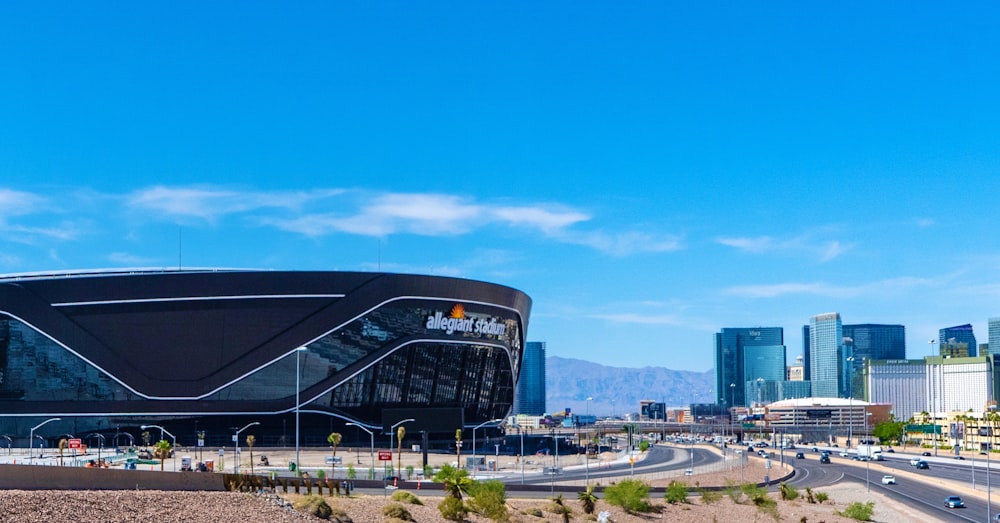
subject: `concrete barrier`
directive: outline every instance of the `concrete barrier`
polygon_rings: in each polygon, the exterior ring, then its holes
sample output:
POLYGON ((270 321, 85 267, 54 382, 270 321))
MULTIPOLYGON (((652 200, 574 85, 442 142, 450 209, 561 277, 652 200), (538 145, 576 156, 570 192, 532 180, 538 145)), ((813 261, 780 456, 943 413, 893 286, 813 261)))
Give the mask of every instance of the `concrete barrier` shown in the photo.
POLYGON ((127 489, 189 491, 226 491, 223 475, 218 474, 193 472, 174 472, 68 467, 0 464, 0 488, 5 489, 38 490, 120 490, 127 489))

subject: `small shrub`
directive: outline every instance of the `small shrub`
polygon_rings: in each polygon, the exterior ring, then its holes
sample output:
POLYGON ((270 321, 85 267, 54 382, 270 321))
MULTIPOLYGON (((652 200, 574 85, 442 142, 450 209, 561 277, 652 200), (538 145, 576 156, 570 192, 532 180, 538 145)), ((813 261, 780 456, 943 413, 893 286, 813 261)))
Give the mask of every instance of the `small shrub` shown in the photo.
POLYGON ((609 504, 620 507, 627 512, 637 512, 641 513, 648 512, 652 509, 647 500, 649 492, 649 486, 645 483, 639 480, 628 479, 605 488, 604 495, 605 499, 609 504))
POLYGON ((782 482, 779 487, 780 496, 782 500, 789 501, 797 499, 799 497, 799 493, 795 487, 786 483, 782 482))
POLYGON ((823 492, 816 492, 814 495, 816 502, 820 504, 824 503, 829 499, 829 495, 827 493, 823 492))
POLYGON ((771 499, 767 497, 767 490, 754 484, 749 483, 742 485, 742 490, 753 503, 759 506, 766 503, 765 499, 771 499))
POLYGON ((352 519, 346 512, 341 509, 332 506, 332 512, 328 520, 334 523, 353 523, 352 519))
POLYGON ((551 499, 552 502, 549 507, 549 511, 557 515, 561 516, 564 523, 569 523, 572 512, 571 508, 565 505, 561 494, 551 499))
POLYGON ((742 504, 745 502, 744 493, 742 489, 736 485, 730 484, 724 490, 725 494, 736 504, 742 504))
POLYGON ((357 472, 353 464, 349 464, 347 468, 347 478, 351 480, 355 480, 357 477, 357 472))
POLYGON ((640 452, 645 452, 649 449, 650 445, 650 443, 649 442, 644 440, 640 442, 639 447, 640 452))
POLYGON ((664 498, 669 504, 688 503, 687 494, 688 494, 687 485, 678 481, 671 481, 668 485, 665 492, 664 498))
POLYGON ((721 500, 724 494, 721 491, 704 489, 699 489, 700 498, 704 504, 713 504, 721 500))
POLYGON ((393 501, 415 505, 424 505, 421 499, 411 492, 403 490, 398 490, 392 493, 391 498, 393 501))
POLYGON ((874 510, 874 502, 869 501, 864 503, 858 502, 852 502, 841 512, 836 512, 840 515, 859 521, 871 521, 874 510))
POLYGON ((408 480, 412 479, 413 475, 414 475, 415 467, 411 465, 407 465, 405 469, 405 473, 408 480))
POLYGON ((506 505, 506 487, 503 482, 496 480, 488 480, 486 481, 473 483, 470 489, 470 494, 471 498, 470 505, 475 512, 484 516, 494 521, 506 521, 510 518, 506 505))
POLYGON ((807 502, 813 504, 811 503, 816 503, 816 500, 813 493, 811 488, 807 487, 806 490, 806 494, 807 502))
POLYGON ((532 507, 525 510, 524 514, 540 518, 544 516, 544 512, 540 508, 536 507, 532 507))
POLYGON ((322 519, 327 519, 331 516, 333 512, 330 506, 323 497, 316 495, 306 495, 296 501, 293 506, 298 511, 318 517, 322 519))
POLYGON ((468 510, 464 504, 460 499, 451 496, 447 496, 439 503, 438 508, 443 518, 450 521, 462 521, 468 516, 468 510))
POLYGON ((382 510, 383 515, 392 518, 404 521, 414 521, 410 513, 402 504, 396 503, 390 503, 392 504, 385 505, 382 510))
POLYGON ((594 493, 594 485, 588 485, 585 491, 578 493, 578 499, 581 504, 585 514, 594 514, 596 503, 598 498, 594 493))

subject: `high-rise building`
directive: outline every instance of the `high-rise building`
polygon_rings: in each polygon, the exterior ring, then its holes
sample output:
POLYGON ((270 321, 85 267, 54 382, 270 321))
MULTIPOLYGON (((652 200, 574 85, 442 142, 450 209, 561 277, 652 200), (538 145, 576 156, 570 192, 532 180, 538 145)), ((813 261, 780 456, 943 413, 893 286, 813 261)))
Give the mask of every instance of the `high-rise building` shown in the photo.
POLYGON ((534 342, 528 341, 525 347, 520 376, 517 385, 513 408, 513 414, 519 414, 540 416, 546 413, 546 342, 534 342))
POLYGON ((839 313, 834 312, 816 315, 810 319, 809 332, 809 372, 812 385, 812 394, 817 397, 846 397, 848 386, 845 372, 846 362, 846 356, 843 352, 843 338, 841 317, 839 313))
POLYGON ((943 356, 958 357, 975 357, 978 345, 971 324, 963 325, 945 328, 939 330, 938 340, 939 346, 939 355, 943 356))
POLYGON ((988 318, 988 350, 989 354, 1000 354, 1000 317, 988 318))
POLYGON ((853 347, 852 354, 854 358, 854 368, 861 369, 863 359, 880 360, 890 360, 905 359, 905 329, 903 325, 859 324, 855 325, 842 325, 842 334, 844 338, 851 338, 853 347))
POLYGON ((779 327, 756 327, 752 328, 723 328, 721 332, 715 334, 715 352, 717 405, 746 406, 748 401, 756 401, 756 397, 748 397, 748 383, 755 383, 759 379, 770 381, 783 381, 785 377, 785 348, 783 340, 783 329, 779 327))

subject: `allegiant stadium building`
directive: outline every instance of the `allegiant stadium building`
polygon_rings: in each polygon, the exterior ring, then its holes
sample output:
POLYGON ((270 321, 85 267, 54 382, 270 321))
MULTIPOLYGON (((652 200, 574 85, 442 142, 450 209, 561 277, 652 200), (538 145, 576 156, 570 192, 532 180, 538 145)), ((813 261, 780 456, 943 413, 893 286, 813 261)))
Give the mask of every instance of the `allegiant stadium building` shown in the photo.
POLYGON ((121 270, 0 276, 0 434, 23 446, 34 426, 59 417, 36 432, 48 440, 61 436, 118 438, 136 433, 141 425, 156 425, 170 431, 180 445, 192 445, 196 433, 211 446, 230 442, 236 428, 255 422, 258 444, 288 444, 297 419, 306 443, 325 444, 326 435, 351 423, 381 431, 395 422, 386 413, 410 417, 417 430, 473 427, 510 414, 532 300, 523 292, 496 284, 452 278, 379 273, 218 270, 121 270))

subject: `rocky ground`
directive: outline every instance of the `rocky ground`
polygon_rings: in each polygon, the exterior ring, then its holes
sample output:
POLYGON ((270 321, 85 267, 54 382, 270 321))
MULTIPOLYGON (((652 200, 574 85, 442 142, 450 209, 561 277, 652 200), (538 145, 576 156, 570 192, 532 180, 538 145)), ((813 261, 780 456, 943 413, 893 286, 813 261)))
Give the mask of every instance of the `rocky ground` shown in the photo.
MULTIPOLYGON (((264 521, 271 523, 320 521, 316 518, 299 513, 287 506, 296 500, 296 495, 277 496, 211 492, 118 491, 114 492, 85 491, 4 491, 0 493, 0 520, 6 523, 31 523, 72 521, 80 523, 176 522, 213 523, 236 521, 264 521)), ((713 503, 705 503, 695 496, 688 504, 669 505, 660 497, 649 500, 658 508, 655 512, 639 515, 628 514, 599 499, 596 511, 608 511, 612 522, 683 521, 690 523, 711 523, 722 521, 846 522, 852 520, 835 514, 853 501, 875 501, 875 521, 884 523, 923 522, 936 521, 876 494, 867 494, 861 486, 839 485, 822 490, 831 497, 825 504, 811 504, 802 499, 778 502, 774 513, 763 511, 748 503, 737 504, 727 496, 713 503)), ((389 519, 382 514, 383 507, 393 501, 383 496, 325 497, 330 505, 346 512, 354 523, 385 522, 389 519)), ((549 499, 513 499, 508 501, 512 522, 561 522, 562 518, 552 511, 549 499)), ((415 522, 444 522, 436 506, 441 500, 440 493, 434 496, 420 496, 424 506, 406 505, 415 522)), ((573 510, 572 521, 596 520, 585 515, 575 496, 566 496, 564 503, 573 510)), ((487 523, 489 519, 473 514, 467 520, 472 523, 487 523)))

